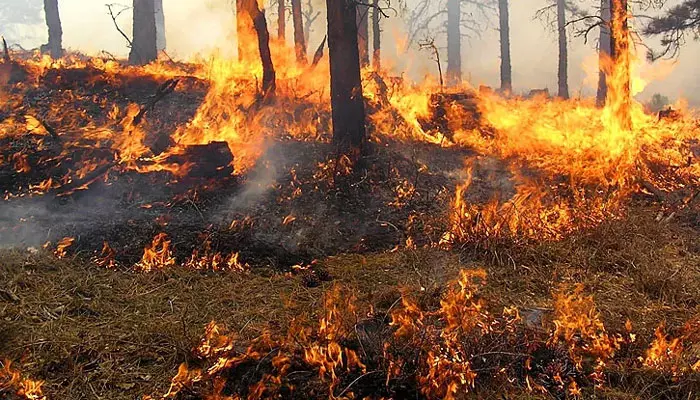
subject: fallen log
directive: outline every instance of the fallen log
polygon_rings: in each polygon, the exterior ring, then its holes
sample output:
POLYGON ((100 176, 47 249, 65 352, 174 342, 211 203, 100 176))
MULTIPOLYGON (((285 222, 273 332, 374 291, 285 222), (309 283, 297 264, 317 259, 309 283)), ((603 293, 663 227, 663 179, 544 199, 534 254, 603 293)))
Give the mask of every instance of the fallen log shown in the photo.
POLYGON ((481 116, 478 106, 478 99, 476 93, 472 92, 459 92, 457 93, 435 93, 430 96, 429 105, 430 115, 426 118, 418 118, 418 121, 425 132, 435 135, 440 134, 452 141, 454 140, 455 128, 470 130, 481 127, 481 116), (458 121, 459 126, 454 126, 454 121, 458 121))
POLYGON ((190 165, 189 170, 185 176, 195 178, 222 178, 230 175, 234 172, 233 165, 234 157, 227 143, 225 142, 212 142, 204 145, 193 145, 185 147, 182 152, 170 156, 166 158, 165 163, 169 164, 190 165))

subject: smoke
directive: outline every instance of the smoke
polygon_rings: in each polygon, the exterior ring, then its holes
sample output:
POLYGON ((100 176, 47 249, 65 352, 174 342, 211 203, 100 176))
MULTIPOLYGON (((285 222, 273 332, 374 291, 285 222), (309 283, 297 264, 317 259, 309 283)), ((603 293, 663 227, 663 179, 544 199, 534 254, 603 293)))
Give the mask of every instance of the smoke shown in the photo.
MULTIPOLYGON (((171 57, 188 60, 197 54, 206 54, 218 48, 223 54, 233 54, 235 46, 235 22, 230 0, 210 0, 202 2, 187 0, 164 0, 168 52, 171 57)), ((557 46, 555 32, 541 22, 533 19, 536 10, 547 4, 547 0, 511 1, 511 18, 513 77, 516 92, 526 92, 532 89, 550 88, 550 92, 556 92, 557 46)), ((60 4, 64 33, 64 45, 68 48, 91 54, 97 54, 103 50, 123 58, 128 52, 127 43, 114 27, 103 1, 62 0, 60 4)), ((497 25, 495 20, 484 24, 487 28, 478 34, 471 33, 464 41, 462 50, 464 78, 476 86, 483 84, 499 87, 499 53, 497 25)), ((427 54, 414 49, 405 54, 406 28, 401 16, 389 11, 391 18, 383 21, 383 55, 387 58, 385 65, 392 66, 396 75, 402 74, 414 80, 421 80, 427 74, 436 75, 436 67, 427 54)), ((672 74, 649 74, 666 77, 650 82, 639 98, 646 99, 658 92, 671 98, 687 97, 691 104, 700 104, 700 82, 697 78, 694 56, 700 49, 698 42, 689 42, 683 50, 672 74)), ((570 51, 569 72, 572 95, 593 95, 592 80, 587 78, 586 60, 592 59, 596 52, 595 33, 587 45, 582 38, 570 36, 570 51)), ((325 34, 325 1, 311 0, 314 9, 321 12, 312 27, 308 48, 313 51, 325 34)), ((124 32, 131 32, 131 14, 127 10, 117 20, 124 32)), ((21 42, 24 47, 36 47, 45 40, 43 30, 42 35, 21 42)), ((275 25, 274 7, 267 7, 271 26, 275 25)), ((118 5, 129 6, 130 0, 108 0, 118 5)), ((419 0, 407 0, 407 9, 412 9, 419 0)), ((444 43, 445 39, 437 36, 438 44, 444 43)), ((679 0, 672 0, 669 5, 675 4, 679 0)), ((654 46, 654 40, 648 40, 650 45, 654 46)), ((644 48, 640 47, 643 59, 644 48)))

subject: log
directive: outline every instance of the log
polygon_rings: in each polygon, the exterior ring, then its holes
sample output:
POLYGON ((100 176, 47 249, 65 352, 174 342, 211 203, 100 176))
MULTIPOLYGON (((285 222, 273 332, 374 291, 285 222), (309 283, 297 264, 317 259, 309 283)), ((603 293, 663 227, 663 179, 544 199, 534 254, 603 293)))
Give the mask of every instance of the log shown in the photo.
POLYGON ((170 156, 166 159, 166 163, 176 163, 182 165, 189 163, 193 165, 186 176, 196 178, 221 178, 229 176, 233 173, 233 165, 234 157, 230 150, 229 145, 225 142, 213 142, 203 145, 193 145, 186 147, 182 153, 170 156))
POLYGON ((468 130, 481 127, 481 115, 478 108, 478 100, 477 95, 473 92, 459 92, 457 93, 435 93, 431 95, 429 104, 430 114, 429 118, 419 118, 418 121, 425 132, 436 134, 441 134, 452 141, 455 133, 450 125, 450 120, 454 121, 457 120, 461 121, 460 128, 468 130), (459 113, 459 118, 450 118, 451 114, 456 112, 459 113))

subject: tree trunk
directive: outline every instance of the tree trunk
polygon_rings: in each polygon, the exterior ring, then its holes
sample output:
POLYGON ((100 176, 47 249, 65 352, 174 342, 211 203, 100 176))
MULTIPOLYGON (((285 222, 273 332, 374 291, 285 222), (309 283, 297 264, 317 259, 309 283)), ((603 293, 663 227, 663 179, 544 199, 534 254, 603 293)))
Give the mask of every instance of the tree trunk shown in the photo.
MULTIPOLYGON (((257 0, 237 0, 240 7, 238 10, 239 27, 244 27, 252 22, 252 26, 256 34, 259 54, 263 69, 262 88, 263 96, 273 95, 276 88, 276 76, 269 46, 269 33, 264 11, 259 8, 257 0)), ((242 32, 244 36, 250 34, 247 32, 242 32)), ((244 48, 244 54, 248 51, 244 48)), ((239 40, 239 49, 241 44, 239 40)))
POLYGON ((286 37, 286 15, 285 0, 278 0, 278 39, 281 41, 285 41, 286 37))
POLYGON ((632 128, 630 109, 631 107, 631 97, 630 46, 630 36, 628 18, 628 0, 612 0, 611 5, 611 13, 612 41, 611 46, 613 50, 613 67, 612 80, 608 82, 609 90, 609 99, 608 103, 612 107, 613 112, 620 124, 620 129, 627 131, 632 128))
POLYGON ((365 111, 362 90, 356 17, 356 2, 344 0, 326 0, 328 24, 328 39, 330 59, 331 91, 332 120, 333 124, 333 141, 339 152, 349 155, 352 161, 357 161, 364 152, 367 139, 365 127, 365 111))
POLYGON ((558 96, 563 99, 569 99, 570 96, 568 82, 568 47, 566 27, 566 7, 565 0, 557 0, 557 17, 559 36, 559 53, 558 76, 558 84, 559 88, 558 92, 558 96))
POLYGON ((358 41, 360 61, 361 68, 363 68, 369 65, 369 7, 359 3, 356 7, 358 30, 358 41))
POLYGON ((156 29, 157 35, 157 47, 158 51, 162 51, 166 50, 166 41, 165 20, 163 4, 163 0, 155 0, 154 4, 155 8, 156 29))
POLYGON ((292 7, 294 31, 294 37, 296 57, 298 62, 302 64, 307 64, 307 54, 306 39, 304 33, 303 18, 302 11, 301 0, 292 0, 292 7))
POLYGON ((50 53, 52 58, 60 58, 63 56, 62 41, 62 28, 61 24, 58 4, 58 0, 44 0, 44 7, 46 22, 48 29, 48 42, 45 47, 50 53))
POLYGON ((499 15, 500 37, 501 63, 501 91, 509 93, 512 91, 512 73, 510 47, 509 13, 509 7, 508 0, 499 0, 499 15))
POLYGON ((380 22, 381 14, 379 10, 379 0, 373 0, 372 26, 373 36, 373 52, 372 63, 375 70, 381 70, 381 29, 380 22))
POLYGON ((461 55, 461 31, 460 27, 461 13, 461 0, 448 0, 447 6, 448 10, 447 25, 447 56, 448 60, 447 71, 447 79, 448 85, 460 84, 462 76, 461 55))
POLYGON ((611 19, 611 15, 610 0, 601 0, 601 19, 603 20, 600 26, 599 49, 599 77, 596 101, 597 107, 604 107, 606 103, 607 93, 607 76, 610 72, 609 68, 607 67, 612 53, 610 29, 609 23, 611 19))
POLYGON ((155 10, 154 0, 133 0, 133 36, 132 47, 129 56, 129 63, 133 65, 144 65, 156 60, 158 55, 155 10))

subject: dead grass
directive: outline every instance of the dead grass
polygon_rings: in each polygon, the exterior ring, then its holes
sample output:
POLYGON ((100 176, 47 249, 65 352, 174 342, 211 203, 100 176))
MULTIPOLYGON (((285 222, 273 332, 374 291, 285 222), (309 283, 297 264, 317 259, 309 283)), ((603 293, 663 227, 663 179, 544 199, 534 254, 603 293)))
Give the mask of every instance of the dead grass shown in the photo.
MULTIPOLYGON (((260 269, 248 274, 222 273, 211 274, 174 269, 163 273, 141 274, 108 271, 77 259, 58 260, 46 253, 33 254, 18 250, 0 251, 0 356, 13 360, 30 377, 46 381, 44 388, 50 399, 78 399, 89 398, 132 399, 144 394, 164 393, 180 362, 186 361, 205 324, 216 319, 246 338, 254 338, 265 328, 283 332, 293 317, 305 314, 314 319, 327 284, 317 288, 307 288, 300 277, 272 274, 260 269)), ((373 304, 378 311, 388 311, 399 298, 401 288, 410 288, 427 296, 439 295, 447 281, 453 279, 461 268, 484 267, 489 273, 485 295, 493 309, 514 305, 522 309, 551 309, 551 292, 562 283, 584 282, 587 294, 592 294, 610 332, 621 331, 627 318, 632 321, 640 346, 647 346, 657 325, 664 320, 671 331, 700 314, 700 254, 697 247, 698 231, 687 227, 660 225, 644 212, 635 212, 626 220, 606 223, 593 231, 582 233, 564 241, 525 248, 506 247, 486 252, 443 252, 434 249, 365 255, 339 255, 319 262, 335 281, 355 291, 360 304, 373 304)), ((648 372, 628 371, 616 375, 615 388, 596 394, 602 398, 672 398, 674 383, 648 377, 648 372)))

